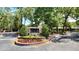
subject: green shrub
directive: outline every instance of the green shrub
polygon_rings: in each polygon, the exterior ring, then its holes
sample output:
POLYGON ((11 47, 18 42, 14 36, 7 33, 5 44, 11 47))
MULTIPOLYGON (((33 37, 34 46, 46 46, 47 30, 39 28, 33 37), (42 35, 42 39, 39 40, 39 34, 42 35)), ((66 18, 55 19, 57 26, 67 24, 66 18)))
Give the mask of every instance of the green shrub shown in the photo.
POLYGON ((19 31, 19 33, 21 36, 25 36, 29 34, 27 33, 28 31, 26 26, 22 26, 19 31))
POLYGON ((46 37, 47 39, 49 35, 49 29, 47 25, 45 24, 44 23, 42 27, 42 31, 41 35, 46 37))

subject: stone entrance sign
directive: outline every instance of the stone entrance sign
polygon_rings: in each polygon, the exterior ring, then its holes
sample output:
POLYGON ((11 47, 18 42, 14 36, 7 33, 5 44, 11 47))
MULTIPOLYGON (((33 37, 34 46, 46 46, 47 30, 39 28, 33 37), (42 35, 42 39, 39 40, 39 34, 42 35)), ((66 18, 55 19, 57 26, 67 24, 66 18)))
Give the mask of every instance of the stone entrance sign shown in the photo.
POLYGON ((41 28, 39 27, 29 27, 28 32, 29 35, 39 35, 41 32, 41 28))

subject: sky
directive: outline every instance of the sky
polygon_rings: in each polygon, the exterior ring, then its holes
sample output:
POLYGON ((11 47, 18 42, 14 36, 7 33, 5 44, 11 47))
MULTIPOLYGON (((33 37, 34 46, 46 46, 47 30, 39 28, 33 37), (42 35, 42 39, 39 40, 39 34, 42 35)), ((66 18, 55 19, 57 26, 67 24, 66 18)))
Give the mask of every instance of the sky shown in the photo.
POLYGON ((25 22, 25 20, 24 17, 23 20, 22 24, 26 23, 24 24, 26 25, 28 25, 32 22, 28 19, 27 18, 25 22))
POLYGON ((68 19, 68 22, 76 22, 76 20, 71 17, 68 17, 67 21, 68 19))
POLYGON ((13 7, 9 9, 11 9, 11 12, 15 12, 17 10, 15 9, 17 8, 13 7))

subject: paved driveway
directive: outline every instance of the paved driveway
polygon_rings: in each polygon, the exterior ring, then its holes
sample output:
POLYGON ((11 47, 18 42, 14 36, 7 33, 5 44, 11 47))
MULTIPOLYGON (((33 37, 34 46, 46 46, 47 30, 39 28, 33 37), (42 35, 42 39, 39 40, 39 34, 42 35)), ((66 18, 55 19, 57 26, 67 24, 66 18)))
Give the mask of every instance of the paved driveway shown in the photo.
POLYGON ((63 42, 49 42, 46 44, 37 45, 31 46, 18 46, 13 44, 13 43, 15 39, 13 38, 8 38, 10 39, 0 40, 0 51, 79 51, 79 42, 72 41, 70 40, 66 40, 63 42))

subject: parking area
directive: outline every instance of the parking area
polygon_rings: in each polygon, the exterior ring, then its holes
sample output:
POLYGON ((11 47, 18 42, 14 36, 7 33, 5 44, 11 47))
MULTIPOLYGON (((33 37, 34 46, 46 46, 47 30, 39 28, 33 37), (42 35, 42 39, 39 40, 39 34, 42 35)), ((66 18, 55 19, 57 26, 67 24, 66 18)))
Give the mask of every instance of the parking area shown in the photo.
MULTIPOLYGON (((16 38, 17 37, 7 36, 5 37, 0 37, 0 51, 79 51, 79 42, 78 41, 74 41, 74 39, 79 39, 79 37, 74 37, 72 41, 70 38, 63 38, 59 41, 61 42, 57 42, 49 41, 46 43, 37 45, 23 46, 18 46, 14 44, 14 42, 16 38)), ((75 36, 74 34, 73 36, 75 36)), ((77 36, 77 35, 76 34, 76 36, 77 36)))
POLYGON ((39 45, 31 46, 18 46, 13 44, 14 40, 0 40, 0 51, 79 51, 79 42, 71 41, 67 41, 67 40, 63 42, 49 42, 49 43, 38 46, 39 45))

